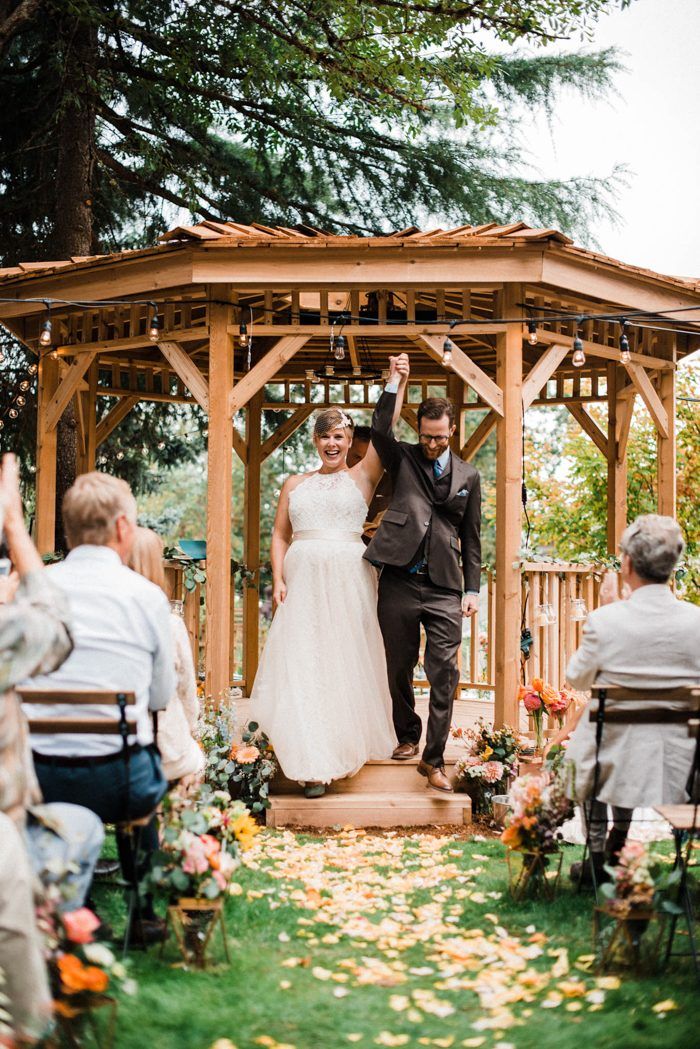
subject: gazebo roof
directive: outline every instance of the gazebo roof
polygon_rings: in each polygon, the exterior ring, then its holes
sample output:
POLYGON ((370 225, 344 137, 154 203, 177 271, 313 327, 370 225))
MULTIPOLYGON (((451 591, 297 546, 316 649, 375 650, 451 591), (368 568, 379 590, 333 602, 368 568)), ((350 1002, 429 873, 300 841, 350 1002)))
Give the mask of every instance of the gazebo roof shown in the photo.
POLYGON ((700 293, 700 278, 679 277, 632 265, 574 244, 572 240, 554 228, 534 228, 521 221, 501 226, 494 223, 422 230, 415 226, 376 236, 338 235, 305 225, 290 227, 205 220, 194 225, 179 225, 160 236, 158 246, 90 256, 77 256, 57 261, 21 262, 15 266, 0 269, 0 283, 7 285, 23 283, 61 271, 91 268, 102 264, 156 256, 186 248, 200 247, 206 249, 255 248, 334 249, 363 250, 397 248, 479 251, 509 248, 515 251, 536 245, 554 249, 564 255, 595 267, 611 267, 629 275, 652 279, 683 290, 700 293))

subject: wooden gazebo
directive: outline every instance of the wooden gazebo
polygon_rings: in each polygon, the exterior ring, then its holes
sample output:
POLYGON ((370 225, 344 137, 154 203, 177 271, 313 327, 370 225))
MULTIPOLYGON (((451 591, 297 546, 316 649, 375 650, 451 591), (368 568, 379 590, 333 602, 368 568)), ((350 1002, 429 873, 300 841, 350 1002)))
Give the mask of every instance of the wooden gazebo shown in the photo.
MULTIPOLYGON (((523 412, 532 405, 564 404, 608 461, 608 545, 613 552, 626 521, 626 442, 636 396, 643 400, 658 432, 658 502, 660 513, 675 514, 675 373, 677 360, 700 345, 700 283, 643 270, 577 247, 555 229, 532 229, 522 223, 425 231, 412 228, 377 237, 332 236, 307 227, 288 228, 209 222, 173 229, 153 248, 56 262, 24 263, 0 272, 1 323, 35 352, 39 366, 36 541, 44 553, 54 547, 57 423, 74 399, 79 432, 79 472, 95 468, 96 449, 140 400, 195 402, 208 414, 207 639, 207 690, 216 697, 230 684, 232 454, 240 455, 246 471, 244 560, 254 574, 260 563, 260 463, 295 431, 324 399, 351 408, 371 407, 376 373, 389 354, 405 350, 411 356, 412 384, 421 392, 441 385, 461 409, 458 451, 471 458, 495 428, 497 436, 495 618, 495 719, 515 722, 521 616, 521 500, 523 412), (261 412, 267 405, 290 413, 271 436, 262 441, 261 412), (586 405, 607 403, 607 429, 600 429, 586 405), (628 312, 629 357, 621 355, 619 317, 628 312), (340 362, 329 353, 330 340, 343 332, 347 356, 340 362), (51 304, 52 345, 39 342, 48 300, 51 304), (97 397, 118 398, 116 405, 97 424, 97 397), (246 414, 245 439, 231 422, 241 410, 246 414), (455 343, 450 363, 443 362, 446 335, 455 343), (574 340, 585 356, 580 368, 572 364, 574 340), (481 414, 476 428, 466 421, 473 410, 481 414), (281 384, 271 402, 265 385, 281 384)), ((257 667, 259 603, 255 577, 244 593, 244 679, 249 690, 257 667)), ((415 396, 404 412, 409 422, 414 421, 415 396)))

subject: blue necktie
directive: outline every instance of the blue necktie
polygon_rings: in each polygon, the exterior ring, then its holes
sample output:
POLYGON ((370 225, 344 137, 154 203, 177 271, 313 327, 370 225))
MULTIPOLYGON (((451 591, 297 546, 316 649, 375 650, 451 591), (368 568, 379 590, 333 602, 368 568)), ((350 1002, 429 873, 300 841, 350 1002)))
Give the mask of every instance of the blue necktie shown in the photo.
POLYGON ((435 460, 433 467, 434 478, 437 480, 443 473, 443 467, 439 460, 435 460))

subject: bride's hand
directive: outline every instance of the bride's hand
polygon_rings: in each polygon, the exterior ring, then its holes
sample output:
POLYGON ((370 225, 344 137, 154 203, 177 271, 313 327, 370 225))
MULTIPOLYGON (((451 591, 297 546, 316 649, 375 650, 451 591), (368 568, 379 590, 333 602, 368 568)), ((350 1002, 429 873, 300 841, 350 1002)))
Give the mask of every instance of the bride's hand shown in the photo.
POLYGON ((274 584, 272 597, 274 610, 276 610, 284 603, 287 593, 287 587, 283 580, 275 584, 274 584))

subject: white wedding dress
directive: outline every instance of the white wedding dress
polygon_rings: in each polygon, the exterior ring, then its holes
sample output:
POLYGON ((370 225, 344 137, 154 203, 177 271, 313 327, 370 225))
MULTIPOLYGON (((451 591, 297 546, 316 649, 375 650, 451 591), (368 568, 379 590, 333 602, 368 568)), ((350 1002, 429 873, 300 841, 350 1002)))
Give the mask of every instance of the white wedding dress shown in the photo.
POLYGON ((377 617, 377 578, 375 569, 365 560, 361 534, 367 510, 364 497, 347 471, 333 474, 312 474, 291 491, 288 511, 295 536, 283 562, 287 596, 275 614, 252 691, 250 716, 268 735, 285 776, 296 781, 325 783, 355 774, 368 759, 388 759, 397 743, 393 726, 384 648, 377 617))

